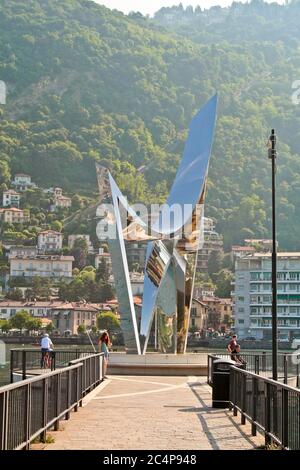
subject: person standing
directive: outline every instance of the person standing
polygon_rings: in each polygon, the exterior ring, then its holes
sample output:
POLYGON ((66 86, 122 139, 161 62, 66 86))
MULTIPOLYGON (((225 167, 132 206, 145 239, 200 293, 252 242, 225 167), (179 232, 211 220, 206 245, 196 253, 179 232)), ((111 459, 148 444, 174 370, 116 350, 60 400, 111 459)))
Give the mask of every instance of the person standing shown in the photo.
POLYGON ((48 334, 46 332, 42 337, 40 345, 41 347, 41 368, 43 368, 44 364, 45 357, 52 349, 53 351, 54 346, 48 334))
POLYGON ((107 378, 106 373, 108 365, 109 357, 109 348, 111 345, 111 344, 108 332, 103 332, 99 340, 99 352, 104 354, 104 379, 107 378))

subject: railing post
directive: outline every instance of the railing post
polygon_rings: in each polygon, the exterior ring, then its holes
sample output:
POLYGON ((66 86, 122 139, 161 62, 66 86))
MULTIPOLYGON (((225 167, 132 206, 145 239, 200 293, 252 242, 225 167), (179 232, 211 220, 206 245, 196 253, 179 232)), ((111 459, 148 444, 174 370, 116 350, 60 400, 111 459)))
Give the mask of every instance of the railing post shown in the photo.
POLYGON ((46 377, 43 381, 43 383, 42 387, 43 387, 42 391, 43 397, 42 396, 43 410, 43 430, 40 436, 42 441, 45 442, 46 442, 46 429, 47 423, 48 403, 48 380, 46 377))
POLYGON ((22 353, 22 380, 26 380, 26 350, 23 350, 22 353))
POLYGON ((246 393, 246 374, 242 374, 242 395, 241 412, 241 425, 245 425, 246 423, 244 411, 245 411, 246 393))
POLYGON ((259 356, 257 355, 255 355, 255 374, 259 375, 259 356))
POLYGON ((266 372, 266 353, 267 352, 263 351, 262 356, 262 371, 265 372, 266 372))
POLYGON ((0 419, 1 435, 0 446, 0 450, 7 450, 7 434, 8 436, 7 427, 7 420, 8 404, 8 400, 9 392, 2 392, 0 396, 0 400, 1 404, 0 408, 2 411, 0 419))
MULTIPOLYGON (((59 374, 57 375, 56 394, 56 416, 58 416, 60 415, 61 397, 61 375, 59 374)), ((54 426, 54 430, 57 431, 59 430, 60 425, 60 421, 58 418, 55 422, 54 426)))
POLYGON ((70 419, 70 413, 69 409, 70 405, 70 400, 71 392, 70 388, 71 382, 70 378, 71 374, 69 373, 71 372, 70 369, 67 373, 67 407, 68 410, 65 416, 65 419, 68 420, 70 419))
POLYGON ((270 384, 266 382, 265 387, 265 398, 264 402, 265 410, 265 443, 266 445, 270 444, 271 440, 270 436, 266 433, 270 433, 270 409, 271 403, 270 388, 270 384))
POLYGON ((252 419, 251 430, 252 436, 256 436, 257 432, 257 428, 255 423, 257 418, 257 405, 258 389, 257 391, 258 382, 256 378, 252 377, 252 388, 253 392, 252 397, 252 419))
POLYGON ((285 448, 289 447, 288 446, 289 436, 289 415, 288 394, 288 390, 284 389, 282 389, 282 443, 285 448))
POLYGON ((14 350, 11 350, 10 353, 10 383, 13 383, 13 376, 14 360, 14 350))
POLYGON ((300 388, 300 384, 299 371, 299 360, 297 361, 296 370, 297 377, 296 382, 296 387, 299 388, 300 388))
POLYGON ((25 424, 24 422, 25 428, 25 434, 26 450, 29 450, 30 444, 30 439, 31 419, 31 386, 29 383, 26 387, 26 392, 25 407, 25 424))
POLYGON ((287 384, 288 382, 288 359, 286 354, 284 354, 283 359, 283 364, 284 380, 284 384, 287 384))

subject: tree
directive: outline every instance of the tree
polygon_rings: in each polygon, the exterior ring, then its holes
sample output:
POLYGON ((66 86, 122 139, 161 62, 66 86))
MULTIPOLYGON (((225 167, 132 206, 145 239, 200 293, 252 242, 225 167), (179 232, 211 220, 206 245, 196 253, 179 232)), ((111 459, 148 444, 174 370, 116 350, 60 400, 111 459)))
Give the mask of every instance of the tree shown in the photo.
POLYGON ((96 273, 96 281, 100 281, 104 283, 107 283, 109 278, 109 273, 106 260, 104 258, 102 259, 101 259, 97 270, 96 273))
POLYGON ((74 264, 75 269, 76 267, 82 269, 87 265, 88 248, 86 240, 84 238, 80 238, 75 240, 74 245, 71 251, 71 252, 75 259, 74 264))
POLYGON ((23 293, 21 289, 16 287, 16 288, 11 289, 7 294, 7 298, 12 300, 16 300, 16 301, 24 299, 23 298, 23 293))
POLYGON ((213 281, 215 280, 214 278, 215 276, 214 275, 220 271, 222 267, 222 255, 220 252, 220 251, 215 250, 211 252, 208 261, 208 272, 213 281))
POLYGON ((80 324, 77 329, 77 333, 81 335, 85 334, 86 332, 86 326, 84 324, 80 324))
POLYGON ((232 283, 234 279, 234 275, 228 270, 226 269, 222 269, 216 276, 216 282, 217 288, 215 294, 217 296, 222 298, 226 298, 230 297, 230 292, 231 294, 232 287, 231 283, 232 283))
POLYGON ((41 319, 37 318, 35 318, 31 317, 26 323, 25 327, 28 331, 30 333, 33 331, 39 331, 42 327, 42 323, 41 319))
POLYGON ((53 324, 53 322, 51 322, 47 324, 45 328, 46 332, 50 334, 55 328, 53 324))
POLYGON ((22 310, 17 313, 10 319, 10 323, 12 328, 19 329, 21 333, 22 331, 22 330, 26 328, 26 325, 29 320, 31 320, 31 316, 29 314, 26 310, 22 310))
POLYGON ((112 312, 108 312, 104 311, 97 316, 97 326, 99 330, 107 330, 112 332, 113 331, 120 330, 120 322, 116 315, 112 312))
POLYGON ((0 322, 0 330, 3 332, 8 332, 11 328, 10 322, 9 321, 5 319, 1 319, 0 322))

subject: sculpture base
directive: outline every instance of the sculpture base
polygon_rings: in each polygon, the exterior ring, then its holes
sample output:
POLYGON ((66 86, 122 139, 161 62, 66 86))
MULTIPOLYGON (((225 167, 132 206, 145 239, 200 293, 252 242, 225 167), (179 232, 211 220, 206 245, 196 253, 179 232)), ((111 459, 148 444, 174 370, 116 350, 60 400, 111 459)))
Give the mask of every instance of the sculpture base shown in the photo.
POLYGON ((172 355, 153 353, 149 353, 145 355, 128 355, 125 353, 110 353, 109 364, 107 372, 110 375, 116 375, 171 376, 189 376, 193 375, 198 376, 202 376, 207 374, 207 353, 194 354, 190 353, 181 355, 172 355))

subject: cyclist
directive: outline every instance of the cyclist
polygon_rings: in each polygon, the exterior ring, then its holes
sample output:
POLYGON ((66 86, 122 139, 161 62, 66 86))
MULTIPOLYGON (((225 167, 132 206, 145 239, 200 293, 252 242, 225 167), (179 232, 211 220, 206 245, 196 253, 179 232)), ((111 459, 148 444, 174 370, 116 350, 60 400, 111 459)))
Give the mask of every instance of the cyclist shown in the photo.
POLYGON ((47 333, 45 333, 42 338, 41 341, 41 368, 45 367, 44 366, 44 364, 47 364, 52 355, 53 347, 54 347, 52 342, 47 333))

